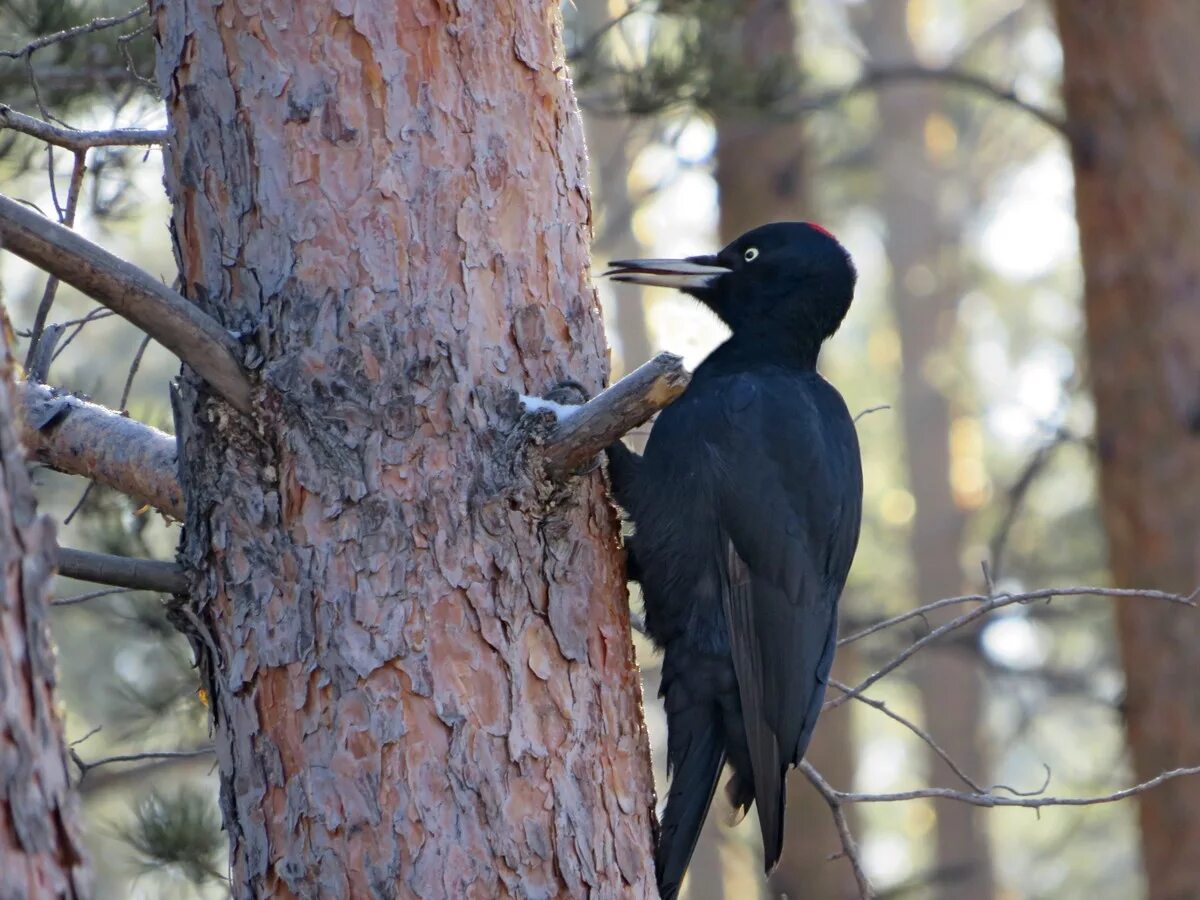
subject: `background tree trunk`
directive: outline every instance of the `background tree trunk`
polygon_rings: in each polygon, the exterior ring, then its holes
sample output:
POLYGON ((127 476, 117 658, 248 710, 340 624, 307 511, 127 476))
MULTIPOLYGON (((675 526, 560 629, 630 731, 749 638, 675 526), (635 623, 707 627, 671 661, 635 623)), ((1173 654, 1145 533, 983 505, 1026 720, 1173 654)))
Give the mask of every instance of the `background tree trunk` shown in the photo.
POLYGON ((652 784, 612 509, 597 472, 555 490, 529 473, 512 392, 542 393, 568 377, 596 392, 607 376, 602 326, 587 270, 590 219, 583 137, 564 69, 557 7, 530 0, 459 8, 372 0, 343 13, 313 0, 270 8, 178 0, 157 3, 158 74, 168 108, 167 179, 184 292, 229 327, 252 335, 248 356, 262 359, 258 418, 239 419, 186 376, 176 398, 188 516, 181 554, 195 572, 191 601, 183 610, 211 695, 236 896, 651 897, 652 784))
MULTIPOLYGON (((952 492, 950 447, 951 407, 941 385, 932 380, 936 356, 952 345, 956 305, 963 282, 955 246, 962 228, 943 200, 948 172, 935 164, 926 145, 926 127, 940 106, 937 87, 897 85, 878 94, 880 125, 873 150, 880 177, 879 208, 886 230, 886 249, 890 271, 889 297, 901 346, 900 414, 903 428, 908 488, 916 502, 910 537, 915 596, 921 603, 961 593, 964 581, 959 556, 966 519, 952 492)), ((980 720, 984 697, 977 662, 961 643, 931 646, 913 669, 929 731, 963 770, 983 778, 987 764, 981 749, 980 720)), ((942 896, 984 899, 994 894, 986 826, 983 811, 965 804, 942 803, 937 806, 936 857, 932 880, 942 896)), ((918 65, 907 19, 907 2, 876 3, 860 30, 875 65, 918 65)), ((932 782, 946 784, 955 776, 932 752, 928 753, 932 782)), ((930 620, 931 628, 952 615, 930 620)))
MULTIPOLYGON (((1064 93, 1073 143, 1077 211, 1086 289, 1087 342, 1097 417, 1101 501, 1113 576, 1117 584, 1188 591, 1200 584, 1200 249, 1200 159, 1195 138, 1200 132, 1200 56, 1200 7, 1189 0, 1142 2, 1058 0, 1056 7, 1064 55, 1064 93)), ((1135 603, 1117 605, 1117 622, 1126 677, 1125 717, 1134 766, 1139 780, 1200 760, 1200 704, 1195 675, 1200 671, 1200 621, 1167 608, 1135 603)), ((1188 779, 1139 796, 1143 853, 1151 900, 1183 900, 1200 894, 1200 781, 1188 779)))
POLYGON ((48 611, 56 545, 54 523, 37 512, 15 421, 20 407, 13 388, 13 360, 9 346, 11 331, 5 309, 0 305, 0 836, 0 897, 73 900, 90 896, 84 852, 78 824, 77 800, 70 786, 62 724, 57 715, 54 654, 49 640, 48 611))
MULTIPOLYGON (((750 229, 769 222, 813 218, 806 164, 804 121, 781 121, 768 110, 745 111, 721 110, 716 116, 716 176, 719 200, 719 240, 722 245, 750 229)), ((830 860, 840 849, 839 838, 826 802, 803 776, 793 772, 788 780, 788 804, 785 817, 785 851, 768 887, 770 896, 827 898, 831 900, 856 894, 852 873, 843 861, 830 860)), ((752 0, 735 30, 724 20, 710 26, 728 29, 737 82, 748 84, 775 78, 783 84, 800 84, 799 25, 787 0, 752 0)), ((854 755, 848 707, 823 715, 805 757, 832 783, 844 787, 853 783, 854 755)), ((700 841, 712 841, 716 853, 725 816, 709 816, 700 841)), ((844 650, 837 658, 834 676, 846 682, 848 665, 844 650)), ((694 871, 690 898, 721 897, 721 893, 697 893, 703 884, 694 871)), ((721 890, 719 881, 706 890, 721 890)), ((754 864, 761 873, 760 856, 754 864)))

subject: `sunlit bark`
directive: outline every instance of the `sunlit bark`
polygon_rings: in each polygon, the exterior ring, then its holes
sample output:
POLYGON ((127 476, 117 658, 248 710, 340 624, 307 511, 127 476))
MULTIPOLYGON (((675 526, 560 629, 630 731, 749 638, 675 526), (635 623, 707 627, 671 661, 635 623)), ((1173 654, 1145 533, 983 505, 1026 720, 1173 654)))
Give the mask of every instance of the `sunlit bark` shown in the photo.
POLYGON ((345 5, 311 1, 269 5, 173 0, 156 4, 159 69, 170 121, 166 171, 184 293, 262 354, 256 416, 242 419, 186 378, 176 405, 188 515, 182 555, 196 573, 186 620, 211 695, 236 896, 373 897, 652 896, 652 787, 612 509, 598 471, 556 489, 526 470, 512 392, 540 394, 567 378, 595 393, 606 378, 606 347, 588 271, 589 205, 582 134, 563 66, 557 6, 536 2, 452 6, 379 0, 345 5))

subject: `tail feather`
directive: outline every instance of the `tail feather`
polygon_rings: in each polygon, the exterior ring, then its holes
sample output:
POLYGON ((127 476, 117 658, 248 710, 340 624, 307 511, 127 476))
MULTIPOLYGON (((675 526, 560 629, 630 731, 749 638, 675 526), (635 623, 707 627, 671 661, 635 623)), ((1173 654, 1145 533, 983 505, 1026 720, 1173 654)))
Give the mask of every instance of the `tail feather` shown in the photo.
POLYGON ((672 777, 655 856, 658 887, 662 900, 674 900, 679 890, 714 794, 725 756, 717 720, 713 713, 694 707, 669 719, 669 756, 674 772, 672 777))

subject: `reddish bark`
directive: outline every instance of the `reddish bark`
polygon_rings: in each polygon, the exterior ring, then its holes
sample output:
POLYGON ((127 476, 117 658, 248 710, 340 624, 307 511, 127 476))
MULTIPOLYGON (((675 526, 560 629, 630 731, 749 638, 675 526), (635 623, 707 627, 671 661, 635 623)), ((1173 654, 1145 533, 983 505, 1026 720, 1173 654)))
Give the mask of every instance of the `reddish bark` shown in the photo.
POLYGON ((32 489, 17 436, 20 405, 13 384, 14 366, 6 336, 11 333, 4 308, 0 305, 0 868, 3 897, 72 899, 90 896, 85 858, 78 823, 77 802, 70 788, 62 725, 57 715, 53 651, 48 632, 49 586, 54 567, 55 531, 50 519, 37 515, 32 489))
MULTIPOLYGON (((1064 56, 1064 93, 1073 145, 1077 211, 1084 268, 1088 355, 1096 407, 1101 501, 1113 577, 1118 585, 1189 591, 1200 582, 1200 304, 1196 301, 1200 279, 1200 160, 1195 139, 1200 130, 1200 55, 1200 10, 1192 0, 1058 0, 1056 6, 1064 56)), ((1200 622, 1171 608, 1145 604, 1118 604, 1116 613, 1126 680, 1125 716, 1134 765, 1139 780, 1200 760, 1200 696, 1194 684, 1200 665, 1200 622)), ((1151 900, 1177 900, 1200 896, 1200 780, 1190 779, 1139 796, 1144 861, 1151 900)))
POLYGON ((185 376, 177 406, 188 517, 182 555, 196 572, 187 618, 212 698, 235 896, 333 897, 652 896, 652 786, 613 515, 598 472, 556 488, 528 475, 511 392, 541 394, 568 377, 595 393, 607 377, 604 338, 587 267, 590 218, 582 134, 563 64, 558 9, 540 2, 452 6, 395 2, 243 4, 175 0, 155 4, 159 67, 170 122, 167 177, 184 292, 229 328, 254 331, 263 362, 255 420, 240 419, 185 376))

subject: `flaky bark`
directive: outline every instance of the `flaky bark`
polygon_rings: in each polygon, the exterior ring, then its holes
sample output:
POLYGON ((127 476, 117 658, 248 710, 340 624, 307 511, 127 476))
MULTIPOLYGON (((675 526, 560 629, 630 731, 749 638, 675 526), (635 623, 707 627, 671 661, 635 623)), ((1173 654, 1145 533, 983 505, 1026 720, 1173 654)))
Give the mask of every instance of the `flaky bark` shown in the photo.
MULTIPOLYGON (((1192 0, 1097 1, 1061 0, 1056 4, 1064 57, 1064 94, 1074 146, 1077 211, 1084 267, 1088 354, 1096 406, 1101 500, 1113 576, 1118 584, 1188 591, 1200 583, 1200 304, 1196 299, 1200 278, 1200 161, 1195 138, 1200 132, 1200 55, 1200 10, 1192 0)), ((1121 603, 1116 612, 1126 679, 1125 718, 1138 779, 1200 760, 1200 709, 1197 705, 1196 673, 1200 671, 1200 621, 1169 608, 1121 603)), ((1200 894, 1200 781, 1190 779, 1139 796, 1144 861, 1151 900, 1175 900, 1200 894)))
MULTIPOLYGON (((962 593, 964 578, 958 558, 967 517, 956 501, 950 481, 950 401, 941 385, 931 382, 932 361, 952 343, 955 310, 962 284, 961 266, 952 248, 960 239, 962 223, 945 196, 946 170, 938 167, 926 145, 923 129, 940 104, 937 85, 896 85, 878 94, 880 126, 875 145, 881 180, 879 206, 887 232, 886 248, 890 270, 889 296, 901 345, 900 411, 904 437, 908 488, 917 502, 910 535, 915 595, 921 602, 962 593)), ((925 652, 915 672, 928 729, 962 769, 980 778, 987 768, 981 744, 980 723, 984 692, 975 660, 960 648, 934 645, 925 652)), ((933 883, 939 897, 987 899, 995 894, 984 813, 963 804, 943 803, 937 806, 936 856, 933 883)), ((903 3, 875 4, 861 31, 875 66, 908 65, 917 63, 903 3)), ((930 752, 930 772, 936 784, 954 776, 949 768, 930 752)), ((953 615, 933 614, 931 624, 941 624, 953 615)))
POLYGON ((8 333, 6 313, 0 305, 0 874, 0 898, 81 898, 90 896, 75 799, 70 789, 62 726, 56 711, 54 657, 48 634, 48 589, 54 566, 55 534, 51 520, 38 515, 17 434, 18 403, 13 388, 13 361, 4 335, 8 333))
POLYGON ((329 897, 651 896, 652 786, 612 511, 597 472, 558 488, 527 478, 511 392, 539 395, 566 378, 595 394, 606 379, 604 336, 587 272, 589 208, 582 137, 562 62, 557 10, 532 0, 458 8, 371 0, 340 11, 316 0, 270 7, 174 0, 155 4, 159 67, 168 112, 167 177, 184 292, 229 328, 256 327, 265 387, 253 421, 202 398, 186 377, 176 403, 188 512, 182 556, 196 571, 187 618, 211 694, 235 896, 329 897))

